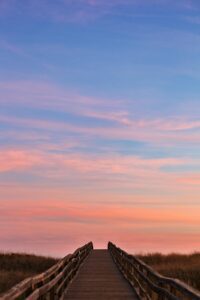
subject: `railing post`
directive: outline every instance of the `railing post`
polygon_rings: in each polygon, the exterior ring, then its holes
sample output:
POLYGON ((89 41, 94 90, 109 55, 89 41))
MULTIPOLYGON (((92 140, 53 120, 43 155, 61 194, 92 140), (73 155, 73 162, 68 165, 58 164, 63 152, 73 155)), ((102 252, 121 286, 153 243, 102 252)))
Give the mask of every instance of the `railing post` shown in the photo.
POLYGON ((137 258, 128 254, 110 242, 108 244, 108 248, 115 262, 120 270, 130 283, 130 284, 134 286, 137 293, 142 299, 161 300, 175 300, 179 299, 184 300, 200 300, 200 292, 196 291, 187 285, 177 280, 169 278, 162 276, 153 270, 148 266, 137 258))

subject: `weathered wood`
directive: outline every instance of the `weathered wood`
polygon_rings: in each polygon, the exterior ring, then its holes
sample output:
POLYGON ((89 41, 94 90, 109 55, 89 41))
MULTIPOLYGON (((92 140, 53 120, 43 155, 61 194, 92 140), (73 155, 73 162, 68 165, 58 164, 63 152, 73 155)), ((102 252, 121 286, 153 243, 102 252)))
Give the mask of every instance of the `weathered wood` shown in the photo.
POLYGON ((72 254, 68 255, 61 260, 45 272, 23 281, 14 287, 0 298, 0 300, 59 300, 63 299, 76 300, 86 299, 103 300, 127 300, 131 299, 150 300, 200 300, 200 293, 177 279, 173 279, 162 276, 156 272, 150 267, 134 256, 127 253, 109 242, 108 247, 109 251, 105 250, 93 250, 93 245, 91 242, 86 245, 78 249, 72 254))
MULTIPOLYGON (((6 293, 0 297, 0 300, 20 300, 24 299, 31 300, 36 300, 51 299, 49 300, 59 299, 57 292, 58 287, 61 286, 63 281, 65 282, 65 289, 67 285, 66 283, 70 281, 76 274, 81 264, 88 255, 93 248, 93 244, 91 242, 78 249, 72 254, 65 257, 47 271, 43 273, 27 279, 15 286, 10 290, 6 293)), ((61 289, 63 293, 65 291, 61 289)))
POLYGON ((184 283, 179 280, 170 278, 163 276, 156 272, 151 268, 143 262, 134 256, 127 253, 110 242, 109 241, 108 248, 116 264, 122 273, 130 283, 134 287, 136 288, 138 294, 142 299, 163 300, 200 300, 200 293, 184 283))
POLYGON ((88 300, 92 299, 93 300, 134 300, 138 299, 135 292, 129 284, 123 277, 119 271, 114 263, 110 254, 107 250, 92 250, 89 255, 80 269, 77 275, 69 286, 63 298, 65 300, 81 300, 83 299, 88 300))

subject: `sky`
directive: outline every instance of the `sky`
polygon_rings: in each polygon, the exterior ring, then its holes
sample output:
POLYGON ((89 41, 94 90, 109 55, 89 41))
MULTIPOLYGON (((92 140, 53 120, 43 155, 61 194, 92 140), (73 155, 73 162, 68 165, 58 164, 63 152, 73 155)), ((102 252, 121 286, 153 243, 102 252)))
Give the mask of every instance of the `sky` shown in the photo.
POLYGON ((93 241, 95 248, 106 248, 109 240, 131 253, 162 252, 193 252, 200 249, 200 35, 200 5, 199 0, 48 0, 0 0, 0 229, 0 251, 26 252, 60 257, 72 252, 77 248, 89 241, 93 241))

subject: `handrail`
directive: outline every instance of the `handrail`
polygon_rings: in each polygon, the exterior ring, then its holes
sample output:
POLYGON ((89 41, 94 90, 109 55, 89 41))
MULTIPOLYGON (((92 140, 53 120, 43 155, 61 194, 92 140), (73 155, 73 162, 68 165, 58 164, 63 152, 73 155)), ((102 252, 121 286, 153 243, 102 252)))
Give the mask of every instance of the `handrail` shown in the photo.
POLYGON ((12 288, 7 292, 0 297, 0 300, 20 300, 25 299, 30 300, 55 299, 60 299, 69 284, 76 274, 80 266, 85 259, 93 248, 92 242, 91 242, 79 248, 72 254, 68 255, 62 259, 48 270, 40 274, 30 278, 26 279, 18 284, 12 288))
POLYGON ((127 253, 123 250, 114 245, 113 243, 109 242, 108 244, 108 248, 116 264, 125 277, 129 282, 135 289, 137 294, 140 299, 149 300, 200 300, 200 293, 178 279, 174 279, 163 276, 158 273, 139 259, 134 256, 127 253))

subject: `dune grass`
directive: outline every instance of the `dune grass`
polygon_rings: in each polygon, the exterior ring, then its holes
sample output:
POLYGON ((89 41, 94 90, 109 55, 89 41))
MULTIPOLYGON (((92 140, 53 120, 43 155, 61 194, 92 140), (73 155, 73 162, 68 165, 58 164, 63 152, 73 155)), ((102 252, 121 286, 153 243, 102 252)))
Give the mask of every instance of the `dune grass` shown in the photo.
MULTIPOLYGON (((53 258, 33 255, 26 254, 10 253, 0 253, 0 294, 5 292, 19 282, 29 277, 43 272, 49 268, 59 260, 53 258)), ((196 253, 188 255, 177 254, 173 254, 165 255, 158 253, 153 254, 138 255, 138 257, 162 275, 174 278, 177 278, 194 287, 195 289, 200 290, 200 253, 196 253)))
POLYGON ((0 253, 0 294, 3 293, 24 279, 29 277, 43 272, 49 268, 58 261, 53 258, 26 254, 6 253, 0 253))
POLYGON ((138 259, 139 258, 149 265, 155 270, 161 274, 165 276, 179 279, 193 287, 198 290, 200 290, 200 253, 195 253, 186 255, 184 254, 173 254, 165 255, 158 253, 153 254, 138 255, 138 259))

